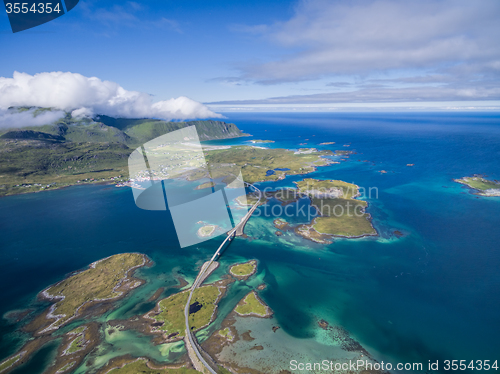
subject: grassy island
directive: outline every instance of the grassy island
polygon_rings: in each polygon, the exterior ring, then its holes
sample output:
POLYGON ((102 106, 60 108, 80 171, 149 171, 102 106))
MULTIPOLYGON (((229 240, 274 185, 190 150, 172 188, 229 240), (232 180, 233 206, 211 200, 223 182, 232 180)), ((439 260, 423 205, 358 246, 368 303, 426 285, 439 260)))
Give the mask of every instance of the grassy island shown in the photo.
POLYGON ((54 300, 59 300, 52 308, 47 318, 56 318, 56 320, 48 329, 56 329, 75 316, 84 304, 95 301, 102 301, 119 297, 128 290, 137 286, 138 280, 128 280, 129 272, 138 267, 143 266, 146 262, 146 256, 136 253, 125 253, 112 256, 96 262, 90 265, 88 269, 71 276, 42 292, 42 295, 46 298, 54 300))
POLYGON ((236 313, 243 316, 248 316, 267 317, 272 314, 269 307, 258 297, 255 291, 253 291, 248 294, 245 297, 236 307, 235 310, 236 313))
MULTIPOLYGON (((154 324, 155 328, 166 333, 169 339, 176 339, 182 337, 185 331, 184 309, 189 295, 189 291, 185 291, 161 300, 158 304, 158 313, 149 312, 146 317, 156 320, 154 324)), ((208 285, 196 289, 191 300, 191 307, 197 311, 189 313, 189 321, 191 329, 195 331, 210 323, 216 308, 216 304, 220 294, 219 287, 212 285, 208 285)))
POLYGON ((218 331, 219 335, 231 341, 232 341, 234 337, 233 336, 229 327, 227 327, 218 331))
POLYGON ((68 331, 68 335, 73 335, 75 336, 69 345, 65 352, 69 354, 75 353, 84 349, 85 349, 86 342, 85 337, 85 332, 86 328, 87 327, 84 326, 77 328, 69 332, 68 331))
POLYGON ((215 231, 217 227, 216 225, 206 225, 198 229, 197 234, 200 237, 208 237, 212 235, 215 231))
POLYGON ((22 355, 22 353, 19 353, 14 356, 7 359, 0 363, 0 373, 14 365, 17 361, 21 359, 22 355))
POLYGON ((257 267, 257 263, 254 259, 245 263, 243 263, 231 266, 230 271, 231 274, 238 277, 247 277, 251 275, 255 272, 257 267))
MULTIPOLYGON (((335 236, 348 237, 358 237, 378 234, 371 223, 369 214, 364 211, 368 202, 361 200, 354 199, 359 195, 359 189, 356 185, 337 180, 317 180, 308 178, 298 182, 295 182, 300 193, 309 196, 312 204, 318 211, 320 216, 313 220, 312 227, 317 233, 335 236)), ((304 227, 299 231, 305 232, 304 227)))
POLYGON ((476 175, 472 177, 466 177, 459 179, 454 179, 455 182, 465 185, 479 192, 475 193, 478 195, 491 197, 492 196, 500 196, 500 182, 496 181, 491 181, 476 175))

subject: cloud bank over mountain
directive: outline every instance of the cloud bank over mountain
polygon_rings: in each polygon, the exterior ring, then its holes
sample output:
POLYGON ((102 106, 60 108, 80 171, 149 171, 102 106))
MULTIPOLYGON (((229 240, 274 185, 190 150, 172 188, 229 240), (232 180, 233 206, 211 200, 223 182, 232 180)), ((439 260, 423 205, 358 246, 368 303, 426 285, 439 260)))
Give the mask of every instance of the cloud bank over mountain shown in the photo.
MULTIPOLYGON (((64 111, 72 111, 73 116, 91 116, 95 114, 101 114, 114 117, 133 118, 155 118, 167 120, 181 120, 203 118, 219 118, 223 116, 209 110, 205 105, 183 96, 153 103, 152 97, 146 93, 126 90, 117 83, 109 81, 104 81, 96 77, 86 77, 80 74, 68 72, 45 72, 33 75, 15 71, 12 78, 0 77, 0 110, 5 110, 13 106, 25 106, 48 107, 64 111)), ((4 113, 0 116, 0 120, 7 121, 8 115, 4 113)))
POLYGON ((65 116, 65 112, 59 110, 55 111, 48 111, 37 114, 34 109, 28 111, 20 112, 16 112, 5 110, 0 109, 0 129, 19 128, 31 126, 39 126, 54 122, 64 117, 65 116))

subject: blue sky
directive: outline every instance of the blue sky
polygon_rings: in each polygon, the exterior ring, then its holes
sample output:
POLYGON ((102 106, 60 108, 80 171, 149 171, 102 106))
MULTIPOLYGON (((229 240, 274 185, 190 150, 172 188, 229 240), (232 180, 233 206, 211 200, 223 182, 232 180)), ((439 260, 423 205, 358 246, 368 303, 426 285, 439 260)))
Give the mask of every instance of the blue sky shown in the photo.
POLYGON ((500 108, 500 49, 497 42, 500 31, 500 4, 497 0, 465 1, 460 0, 382 1, 260 1, 153 0, 133 1, 82 0, 71 12, 47 24, 15 34, 11 32, 6 12, 0 16, 1 77, 12 78, 14 70, 32 75, 44 72, 70 72, 117 83, 126 90, 148 93, 156 101, 182 96, 204 103, 217 110, 294 107, 324 110, 334 109, 387 108, 407 109, 422 108, 471 108, 475 109, 500 108))

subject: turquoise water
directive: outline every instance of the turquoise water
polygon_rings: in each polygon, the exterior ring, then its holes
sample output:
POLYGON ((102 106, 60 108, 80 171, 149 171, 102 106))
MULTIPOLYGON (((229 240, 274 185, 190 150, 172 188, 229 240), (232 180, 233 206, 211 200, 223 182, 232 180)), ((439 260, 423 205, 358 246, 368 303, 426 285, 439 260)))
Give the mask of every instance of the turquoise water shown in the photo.
MULTIPOLYGON (((500 116, 495 114, 227 114, 228 119, 256 138, 274 140, 268 147, 339 149, 357 151, 342 163, 319 168, 306 177, 344 180, 366 188, 370 214, 381 237, 355 240, 337 240, 331 245, 316 244, 289 233, 277 238, 272 222, 275 217, 265 215, 277 201, 261 208, 245 228, 249 239, 237 238, 223 255, 221 267, 212 278, 221 277, 231 263, 253 258, 259 259, 259 272, 251 285, 264 281, 268 286, 260 295, 275 312, 273 320, 260 321, 255 328, 264 331, 268 323, 279 324, 282 343, 309 357, 336 355, 317 323, 318 318, 342 326, 377 358, 393 362, 423 362, 450 359, 499 360, 500 254, 500 198, 477 197, 451 179, 481 173, 500 180, 500 116), (401 230, 406 235, 398 239, 391 233, 401 230), (335 140, 335 145, 318 145, 335 140)), ((157 265, 137 272, 149 282, 118 303, 117 309, 99 318, 100 322, 142 314, 155 305, 146 301, 158 287, 166 287, 163 297, 177 291, 175 273, 190 281, 197 275, 197 266, 210 257, 220 242, 220 237, 198 245, 180 249, 169 213, 139 210, 134 204, 131 191, 107 186, 78 186, 56 191, 0 198, 0 224, 2 239, 0 255, 1 313, 29 307, 39 310, 46 305, 35 301, 36 294, 47 286, 96 260, 115 253, 136 251, 148 254, 157 265)), ((95 356, 97 363, 117 355, 110 344, 119 344, 122 352, 143 355, 148 352, 158 361, 172 361, 184 352, 181 345, 153 348, 145 337, 133 335, 115 342, 107 341, 95 356)), ((17 331, 18 326, 2 318, 1 325, 0 357, 6 357, 17 350, 27 337, 17 331)), ((220 325, 221 319, 250 288, 238 281, 221 304, 219 318, 206 334, 220 325)), ((33 358, 40 370, 32 362, 15 372, 39 373, 55 347, 49 346, 33 358)), ((291 186, 304 177, 294 176, 275 183, 260 183, 258 188, 291 186)), ((248 138, 208 142, 212 144, 247 144, 248 138)), ((255 351, 245 354, 243 349, 239 357, 250 364, 255 351)), ((305 222, 305 217, 286 218, 296 223, 305 222)), ((275 340, 275 358, 283 351, 275 340)))

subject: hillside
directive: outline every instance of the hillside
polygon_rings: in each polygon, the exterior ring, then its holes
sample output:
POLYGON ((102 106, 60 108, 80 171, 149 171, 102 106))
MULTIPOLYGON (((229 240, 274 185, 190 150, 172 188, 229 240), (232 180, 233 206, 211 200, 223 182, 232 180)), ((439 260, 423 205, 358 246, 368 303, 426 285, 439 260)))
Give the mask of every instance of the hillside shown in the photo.
MULTIPOLYGON (((97 116, 93 119, 87 118, 72 118, 70 113, 66 113, 65 117, 53 123, 34 127, 22 127, 15 129, 5 129, 0 132, 0 139, 8 139, 49 138, 46 134, 57 136, 53 140, 76 142, 105 142, 126 144, 132 146, 142 144, 163 134, 189 126, 196 126, 201 141, 239 137, 244 135, 235 124, 211 120, 202 120, 182 122, 170 122, 153 119, 134 119, 114 118, 106 116, 97 116), (38 134, 26 133, 26 131, 36 132, 38 134)), ((50 109, 38 108, 33 112, 35 116, 42 112, 50 109)), ((21 109, 25 111, 26 107, 21 109)))
MULTIPOLYGON (((124 180, 128 178, 127 160, 129 155, 137 146, 166 133, 195 124, 201 141, 207 140, 239 137, 245 135, 234 124, 210 120, 204 121, 172 122, 150 119, 124 119, 101 116, 94 118, 73 119, 68 112, 65 117, 53 123, 34 127, 23 127, 12 129, 5 129, 0 132, 0 196, 26 192, 31 192, 61 187, 67 185, 97 181, 124 180)), ((34 111, 34 115, 50 109, 39 108, 34 111)), ((14 110, 23 111, 30 110, 30 108, 17 108, 14 110)))

